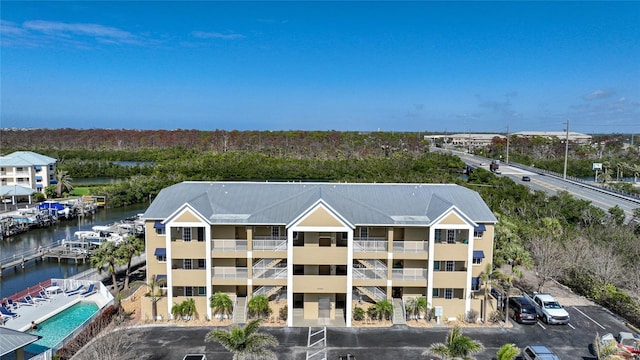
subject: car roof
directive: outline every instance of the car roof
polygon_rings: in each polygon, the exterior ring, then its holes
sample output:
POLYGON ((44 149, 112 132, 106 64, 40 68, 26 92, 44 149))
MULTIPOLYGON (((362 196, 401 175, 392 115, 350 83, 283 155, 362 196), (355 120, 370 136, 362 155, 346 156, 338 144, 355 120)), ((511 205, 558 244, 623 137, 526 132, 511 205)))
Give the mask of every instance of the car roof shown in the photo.
POLYGON ((512 300, 519 303, 523 305, 528 305, 533 307, 533 304, 530 303, 529 300, 522 296, 514 296, 516 297, 511 297, 512 300))
POLYGON ((543 301, 555 301, 555 299, 549 294, 536 294, 537 297, 543 301))
POLYGON ((557 356, 554 352, 545 346, 543 345, 530 345, 532 346, 528 346, 538 355, 542 355, 543 357, 541 358, 546 358, 553 359, 553 357, 544 357, 544 355, 550 355, 557 356))
POLYGON ((631 339, 638 340, 640 339, 640 335, 631 333, 632 332, 621 332, 619 333, 619 337, 622 341, 622 339, 631 339))

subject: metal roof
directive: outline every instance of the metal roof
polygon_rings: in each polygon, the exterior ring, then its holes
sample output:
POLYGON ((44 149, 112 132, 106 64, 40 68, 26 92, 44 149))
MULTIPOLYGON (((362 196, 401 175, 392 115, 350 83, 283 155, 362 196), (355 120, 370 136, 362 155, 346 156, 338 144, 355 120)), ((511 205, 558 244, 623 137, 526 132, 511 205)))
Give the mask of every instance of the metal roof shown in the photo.
POLYGON ((4 327, 0 327, 0 356, 3 356, 25 346, 26 346, 38 340, 41 336, 26 333, 14 330, 4 327))
POLYGON ((43 155, 29 151, 18 151, 12 153, 5 156, 0 156, 0 166, 23 166, 44 165, 55 164, 57 160, 53 158, 43 155))
POLYGON ((26 196, 31 195, 36 192, 31 188, 18 185, 3 185, 5 186, 0 186, 0 196, 26 196))
POLYGON ((476 223, 497 223, 496 218, 477 192, 454 184, 383 184, 272 182, 182 182, 163 189, 145 212, 143 218, 150 220, 164 220, 186 204, 208 219, 211 224, 287 224, 314 204, 320 201, 333 209, 352 224, 363 226, 370 225, 424 225, 432 222, 446 211, 455 207, 476 223))

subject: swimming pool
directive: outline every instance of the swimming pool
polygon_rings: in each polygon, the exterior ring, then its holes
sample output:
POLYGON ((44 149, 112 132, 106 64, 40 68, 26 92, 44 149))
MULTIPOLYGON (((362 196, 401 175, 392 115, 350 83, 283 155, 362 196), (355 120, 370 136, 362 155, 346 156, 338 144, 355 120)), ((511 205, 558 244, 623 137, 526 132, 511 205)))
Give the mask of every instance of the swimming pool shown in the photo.
POLYGON ((38 324, 38 330, 30 330, 27 332, 43 337, 25 348, 27 352, 38 354, 57 345, 73 332, 77 328, 100 309, 94 302, 82 302, 75 304, 46 320, 38 324))

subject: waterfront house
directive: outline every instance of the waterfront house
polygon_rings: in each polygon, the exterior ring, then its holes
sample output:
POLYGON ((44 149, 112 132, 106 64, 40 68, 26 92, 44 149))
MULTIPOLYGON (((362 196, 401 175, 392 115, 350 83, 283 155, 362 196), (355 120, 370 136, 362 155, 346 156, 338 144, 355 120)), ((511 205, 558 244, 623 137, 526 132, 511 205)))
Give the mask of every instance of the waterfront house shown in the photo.
POLYGON ((24 196, 24 189, 30 189, 36 192, 44 193, 44 189, 48 186, 56 183, 56 159, 29 151, 18 151, 4 156, 0 156, 0 186, 4 187, 10 193, 6 194, 0 194, 0 196, 12 198, 12 202, 16 204, 16 197, 20 196, 24 196), (11 194, 12 188, 16 190, 11 194))
MULTIPOLYGON (((389 300, 399 307, 410 297, 424 297, 442 319, 455 318, 474 310, 482 317, 482 285, 478 278, 492 258, 495 217, 477 192, 454 184, 382 184, 271 182, 182 182, 162 190, 144 214, 146 250, 147 281, 167 280, 163 286, 166 292, 157 305, 158 315, 165 319, 170 316, 172 306, 188 298, 194 298, 198 314, 209 319, 213 316, 208 299, 218 291, 229 294, 235 301, 235 313, 245 312, 244 305, 252 296, 262 294, 287 304, 287 326, 304 326, 310 323, 352 325, 352 307, 363 301, 389 300)), ((151 319, 151 305, 148 301, 142 308, 143 318, 151 319)))

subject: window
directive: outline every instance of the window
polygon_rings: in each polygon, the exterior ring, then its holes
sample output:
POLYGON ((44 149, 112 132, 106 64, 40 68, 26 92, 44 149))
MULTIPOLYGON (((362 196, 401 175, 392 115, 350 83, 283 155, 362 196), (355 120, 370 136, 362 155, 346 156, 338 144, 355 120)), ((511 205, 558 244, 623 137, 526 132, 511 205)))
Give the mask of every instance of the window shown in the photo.
POLYGON ((446 261, 445 270, 446 271, 455 271, 455 262, 453 261, 446 261))
POLYGON ((162 228, 157 228, 155 229, 155 233, 158 235, 165 235, 165 229, 164 227, 162 228))
POLYGON ((447 299, 453 299, 453 294, 454 292, 452 288, 446 288, 444 292, 444 298, 447 299))
POLYGON ((197 241, 202 242, 206 241, 205 240, 204 237, 204 228, 200 227, 198 227, 197 230, 197 241))
POLYGON ((474 238, 482 238, 484 232, 482 231, 474 231, 474 238))
POLYGON ((166 255, 164 256, 156 256, 158 262, 165 263, 166 263, 167 260, 166 255))
POLYGON ((436 242, 442 242, 442 229, 435 229, 434 233, 434 237, 436 242))
POLYGON ((432 297, 436 298, 440 297, 440 289, 438 288, 433 288, 432 291, 432 297))
POLYGON ((182 229, 182 237, 183 241, 188 242, 189 242, 192 240, 191 233, 191 228, 187 227, 186 227, 182 229))
POLYGON ((191 287, 186 287, 184 288, 185 296, 193 296, 193 288, 191 287))
POLYGON ((198 268, 201 269, 205 268, 205 259, 198 259, 198 268))
POLYGON ((454 244, 456 241, 455 230, 447 230, 447 243, 452 244, 454 244))
POLYGON ((481 265, 482 263, 482 258, 474 258, 473 261, 473 265, 481 265))
POLYGON ((361 227, 360 230, 360 237, 363 238, 368 238, 369 230, 369 229, 365 227, 361 227))
POLYGON ((441 262, 439 261, 434 261, 434 271, 440 271, 441 269, 441 262))
POLYGON ((206 287, 198 287, 198 296, 206 296, 206 287))
POLYGON ((190 259, 184 259, 183 262, 183 268, 186 269, 192 269, 192 260, 190 259))
POLYGON ((272 239, 279 239, 280 237, 280 227, 276 226, 272 226, 271 229, 271 235, 272 239))

